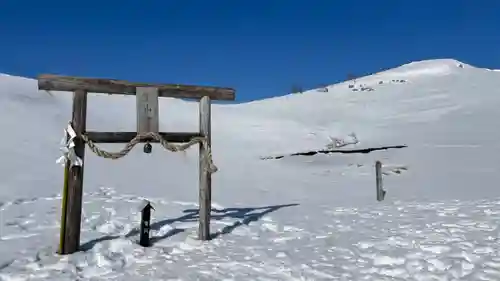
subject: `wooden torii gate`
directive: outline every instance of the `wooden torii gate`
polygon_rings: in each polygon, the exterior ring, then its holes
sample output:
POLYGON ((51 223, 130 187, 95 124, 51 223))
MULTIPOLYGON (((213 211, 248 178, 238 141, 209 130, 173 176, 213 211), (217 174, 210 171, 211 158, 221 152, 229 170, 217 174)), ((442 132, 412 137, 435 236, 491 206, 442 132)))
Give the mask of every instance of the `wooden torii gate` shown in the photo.
MULTIPOLYGON (((230 88, 166 84, 134 83, 122 80, 75 77, 45 74, 38 77, 38 90, 57 91, 68 91, 73 92, 73 108, 72 119, 70 123, 76 135, 74 152, 84 163, 85 147, 85 138, 88 142, 97 143, 129 143, 140 134, 146 135, 141 138, 141 142, 153 142, 188 143, 197 138, 203 140, 200 144, 199 152, 200 156, 199 197, 199 225, 198 236, 201 241, 210 239, 211 183, 211 173, 203 156, 209 154, 211 143, 211 100, 235 100, 235 90, 230 88), (87 94, 89 92, 111 94, 136 95, 137 105, 137 132, 86 132, 87 94), (199 132, 159 132, 159 114, 158 97, 166 97, 195 99, 199 100, 199 108, 200 112, 199 121, 200 127, 199 132)), ((70 254, 78 251, 80 242, 84 165, 72 165, 66 160, 62 208, 61 225, 61 236, 59 250, 59 254, 70 254)))

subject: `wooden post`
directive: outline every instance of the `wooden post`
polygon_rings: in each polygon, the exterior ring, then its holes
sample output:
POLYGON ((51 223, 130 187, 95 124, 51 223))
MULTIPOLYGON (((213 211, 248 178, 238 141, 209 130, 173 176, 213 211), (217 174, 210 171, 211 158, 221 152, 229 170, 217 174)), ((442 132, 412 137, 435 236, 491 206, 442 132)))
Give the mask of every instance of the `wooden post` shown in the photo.
MULTIPOLYGON (((62 226, 65 229, 60 232, 64 235, 61 240, 60 253, 63 254, 70 254, 78 251, 80 239, 82 205, 83 185, 83 175, 84 167, 83 166, 72 166, 69 170, 66 185, 67 183, 67 200, 64 212, 65 216, 62 226)), ((77 136, 74 141, 75 143, 75 152, 77 156, 81 158, 84 164, 85 142, 79 137, 86 129, 87 94, 87 92, 80 90, 74 91, 73 100, 72 126, 77 136)))
POLYGON ((380 161, 376 161, 375 165, 376 175, 376 195, 377 201, 383 201, 385 197, 386 192, 383 188, 382 176, 381 167, 382 169, 382 164, 380 161))
MULTIPOLYGON (((200 240, 210 240, 210 224, 211 202, 211 175, 208 171, 207 163, 204 158, 205 156, 205 150, 204 146, 200 144, 199 151, 199 228, 198 236, 200 240)), ((200 99, 199 109, 200 135, 207 138, 208 145, 211 146, 211 102, 210 97, 206 96, 200 99)))
POLYGON ((67 161, 65 165, 64 172, 64 181, 62 194, 61 207, 61 217, 60 232, 59 251, 58 249, 59 254, 64 254, 64 245, 66 229, 66 219, 67 209, 68 187, 68 181, 70 166, 71 165, 69 161, 67 161))

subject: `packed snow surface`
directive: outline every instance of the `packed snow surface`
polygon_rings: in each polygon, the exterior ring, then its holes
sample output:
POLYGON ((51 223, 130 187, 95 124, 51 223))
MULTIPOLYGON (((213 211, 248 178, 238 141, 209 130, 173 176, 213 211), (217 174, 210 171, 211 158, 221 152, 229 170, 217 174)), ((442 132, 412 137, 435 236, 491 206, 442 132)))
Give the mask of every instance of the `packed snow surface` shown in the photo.
MULTIPOLYGON (((38 91, 36 80, 0 74, 0 127, 3 132, 0 167, 0 280, 355 280, 500 280, 499 234, 500 210, 500 157, 500 132, 496 125, 500 119, 500 73, 472 66, 450 59, 415 62, 365 77, 302 93, 241 104, 212 106, 213 157, 219 171, 213 175, 212 240, 204 243, 196 239, 198 220, 198 149, 193 148, 185 153, 170 153, 155 144, 151 155, 144 154, 139 146, 121 160, 102 159, 86 151, 81 251, 63 257, 55 253, 58 245, 63 168, 54 162, 60 156, 59 143, 71 114, 71 93, 38 91), (366 154, 324 154, 285 157, 278 160, 261 160, 266 156, 291 154, 296 152, 324 149, 337 139, 343 150, 403 145, 408 148, 377 151, 366 154), (152 221, 152 247, 144 248, 137 244, 139 220, 138 208, 146 198, 155 206, 152 221), (375 163, 376 159, 382 161, 386 199, 380 203, 375 200, 375 163)), ((90 94, 88 109, 88 131, 135 131, 135 101, 133 97, 90 94)), ((198 106, 196 102, 162 98, 160 105, 161 131, 198 131, 198 106)), ((108 150, 119 150, 122 145, 101 145, 108 150)))

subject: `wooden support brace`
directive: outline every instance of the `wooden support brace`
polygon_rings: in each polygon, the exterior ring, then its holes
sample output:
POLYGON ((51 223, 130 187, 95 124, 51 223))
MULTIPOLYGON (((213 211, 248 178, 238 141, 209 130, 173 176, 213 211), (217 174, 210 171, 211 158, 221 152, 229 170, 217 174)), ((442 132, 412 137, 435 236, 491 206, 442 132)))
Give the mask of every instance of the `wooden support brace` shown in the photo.
MULTIPOLYGON (((80 166, 73 166, 69 168, 67 177, 65 177, 65 187, 67 186, 66 194, 67 198, 63 198, 64 204, 63 216, 64 222, 60 226, 65 228, 61 230, 62 238, 61 236, 60 254, 70 254, 76 252, 79 248, 81 225, 82 204, 83 186, 84 165, 80 166)), ((87 98, 86 92, 77 89, 73 96, 73 103, 72 126, 77 136, 85 132, 86 126, 87 98)), ((75 152, 77 156, 81 158, 84 164, 85 144, 81 138, 75 138, 75 152)))
MULTIPOLYGON (((95 143, 127 143, 131 141, 137 134, 136 132, 93 132, 89 131, 91 132, 86 132, 86 136, 95 143)), ((168 142, 177 143, 184 143, 189 142, 192 138, 202 136, 197 132, 162 132, 158 133, 168 142)), ((151 138, 148 138, 142 141, 145 142, 157 143, 157 141, 151 138)))
MULTIPOLYGON (((205 147, 200 143, 199 154, 199 176, 200 174, 199 183, 199 230, 198 235, 200 240, 210 240, 210 224, 211 202, 211 173, 208 172, 207 162, 204 158, 206 154, 205 147)), ((207 144, 211 146, 211 101, 208 96, 204 96, 200 101, 199 106, 200 114, 199 118, 200 126, 200 135, 207 138, 207 144)))

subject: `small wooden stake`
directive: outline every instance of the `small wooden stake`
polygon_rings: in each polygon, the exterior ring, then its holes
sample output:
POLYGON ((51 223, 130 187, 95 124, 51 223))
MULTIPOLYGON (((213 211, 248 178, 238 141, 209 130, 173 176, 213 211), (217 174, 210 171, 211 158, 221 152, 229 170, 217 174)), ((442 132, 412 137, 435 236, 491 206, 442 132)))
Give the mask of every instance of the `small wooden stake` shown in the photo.
MULTIPOLYGON (((64 236, 62 240, 63 244, 61 248, 61 254, 70 254, 76 252, 79 248, 81 225, 82 202, 83 188, 83 177, 84 167, 83 166, 72 166, 69 170, 66 185, 67 183, 67 198, 65 214, 65 223, 61 225, 64 227, 64 236)), ((75 147, 75 152, 77 156, 81 158, 84 164, 85 145, 84 141, 79 137, 86 129, 87 94, 85 91, 78 90, 74 92, 73 101, 73 107, 72 126, 78 137, 74 139, 75 147)))
MULTIPOLYGON (((200 240, 210 240, 210 224, 211 202, 211 175, 208 171, 207 163, 204 158, 206 153, 204 146, 200 144, 199 153, 199 173, 200 177, 199 180, 199 229, 198 236, 200 240)), ((208 145, 211 146, 211 101, 208 96, 204 96, 200 101, 199 108, 200 135, 207 138, 208 145)))
POLYGON ((383 188, 382 176, 381 167, 382 169, 382 164, 380 161, 376 161, 375 165, 376 173, 376 193, 377 201, 383 201, 385 197, 386 192, 383 188))

